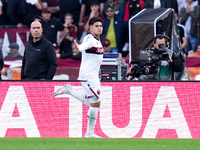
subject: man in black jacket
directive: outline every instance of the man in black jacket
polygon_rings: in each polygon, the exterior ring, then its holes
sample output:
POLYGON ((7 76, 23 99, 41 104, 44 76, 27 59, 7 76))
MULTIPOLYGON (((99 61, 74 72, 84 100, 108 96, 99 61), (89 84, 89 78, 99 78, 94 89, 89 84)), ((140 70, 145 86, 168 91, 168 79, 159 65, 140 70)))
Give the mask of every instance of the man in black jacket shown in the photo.
POLYGON ((0 50, 0 81, 1 79, 1 71, 4 65, 4 62, 3 57, 2 50, 0 50))
POLYGON ((35 79, 46 80, 44 79, 51 80, 54 76, 56 71, 57 65, 57 60, 56 56, 55 51, 52 44, 42 36, 42 34, 43 30, 40 22, 36 21, 35 21, 31 23, 30 31, 33 39, 28 43, 25 49, 22 65, 21 78, 22 79, 35 79))

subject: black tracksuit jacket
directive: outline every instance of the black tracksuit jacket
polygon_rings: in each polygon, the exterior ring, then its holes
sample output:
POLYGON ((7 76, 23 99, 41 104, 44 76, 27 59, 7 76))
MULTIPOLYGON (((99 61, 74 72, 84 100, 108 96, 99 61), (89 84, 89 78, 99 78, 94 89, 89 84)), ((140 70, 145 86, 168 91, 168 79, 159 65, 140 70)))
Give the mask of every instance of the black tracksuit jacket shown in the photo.
POLYGON ((35 43, 32 41, 29 42, 26 47, 25 50, 22 63, 21 79, 45 79, 50 80, 54 77, 57 67, 57 60, 55 52, 55 50, 53 47, 52 43, 51 43, 46 39, 42 36, 40 40, 35 43))

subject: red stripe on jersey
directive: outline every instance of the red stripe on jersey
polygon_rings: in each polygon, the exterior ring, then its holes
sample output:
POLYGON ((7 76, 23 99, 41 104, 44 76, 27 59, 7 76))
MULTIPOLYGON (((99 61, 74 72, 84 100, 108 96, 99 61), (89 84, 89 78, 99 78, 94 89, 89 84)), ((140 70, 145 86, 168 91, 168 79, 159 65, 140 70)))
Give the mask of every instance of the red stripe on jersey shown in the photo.
POLYGON ((103 54, 103 47, 91 47, 91 48, 86 50, 86 53, 90 53, 103 54))

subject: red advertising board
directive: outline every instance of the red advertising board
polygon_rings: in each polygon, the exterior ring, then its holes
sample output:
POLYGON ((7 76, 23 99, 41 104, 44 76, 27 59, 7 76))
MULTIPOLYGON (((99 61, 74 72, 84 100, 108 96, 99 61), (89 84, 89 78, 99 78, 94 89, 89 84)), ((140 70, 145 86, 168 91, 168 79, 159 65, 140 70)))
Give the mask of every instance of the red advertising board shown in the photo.
MULTIPOLYGON (((200 107, 199 103, 200 93, 200 82, 101 82, 101 105, 94 133, 103 138, 200 138, 200 107)), ((38 82, 6 81, 0 81, 0 137, 84 137, 87 126, 87 116, 88 106, 81 103, 74 98, 68 95, 62 95, 54 98, 53 95, 54 91, 67 83, 58 81, 54 82, 38 82)), ((80 92, 84 92, 80 82, 69 82, 73 88, 79 90, 80 92)))

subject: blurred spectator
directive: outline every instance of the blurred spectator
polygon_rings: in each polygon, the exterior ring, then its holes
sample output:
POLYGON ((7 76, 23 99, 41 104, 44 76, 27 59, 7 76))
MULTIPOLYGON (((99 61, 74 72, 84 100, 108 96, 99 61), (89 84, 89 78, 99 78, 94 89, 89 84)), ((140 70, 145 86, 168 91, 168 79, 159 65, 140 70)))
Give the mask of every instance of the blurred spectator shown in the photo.
POLYGON ((25 0, 23 3, 24 10, 23 10, 24 12, 23 13, 24 17, 23 22, 26 26, 30 27, 31 22, 33 21, 35 16, 38 15, 40 15, 42 10, 43 9, 42 4, 40 0, 25 0))
POLYGON ((180 19, 179 20, 181 24, 185 25, 186 33, 187 33, 188 43, 187 47, 185 49, 186 54, 188 54, 188 51, 193 50, 195 52, 197 49, 197 25, 199 14, 199 9, 197 3, 192 0, 186 0, 187 4, 186 9, 185 7, 181 9, 180 15, 180 19))
MULTIPOLYGON (((127 0, 125 9, 124 20, 127 21, 133 16, 137 14, 139 12, 144 8, 144 1, 142 0, 127 0)), ((128 44, 129 46, 128 41, 129 41, 128 36, 129 38, 128 32, 128 28, 127 26, 125 33, 124 38, 125 36, 124 41, 125 39, 125 45, 123 47, 122 52, 122 56, 125 57, 127 56, 129 51, 128 48, 128 44)))
POLYGON ((103 17, 100 13, 100 5, 98 1, 92 1, 90 5, 90 9, 91 11, 89 15, 85 17, 84 21, 85 19, 85 23, 84 27, 85 31, 89 31, 89 20, 94 17, 101 17, 99 18, 103 19, 103 17))
POLYGON ((170 4, 169 0, 145 0, 145 3, 144 8, 170 8, 171 6, 171 2, 170 4))
POLYGON ((176 12, 175 14, 175 18, 177 22, 177 26, 179 31, 179 34, 181 42, 181 50, 182 48, 184 52, 185 51, 185 47, 188 45, 188 41, 186 31, 184 26, 178 22, 179 18, 178 14, 176 12))
POLYGON ((186 1, 184 0, 177 0, 178 8, 178 14, 179 14, 182 8, 185 7, 186 7, 186 1))
POLYGON ((43 20, 42 17, 43 16, 37 15, 36 15, 33 20, 36 21, 42 22, 41 21, 43 20))
POLYGON ((21 78, 22 79, 28 79, 51 80, 54 76, 56 71, 57 65, 57 61, 56 57, 55 50, 51 42, 50 42, 42 35, 42 31, 43 31, 41 23, 37 21, 33 21, 35 22, 32 22, 30 28, 30 32, 32 36, 32 40, 27 44, 25 50, 22 63, 21 78))
POLYGON ((51 11, 52 15, 52 17, 60 18, 59 17, 59 13, 60 9, 59 4, 59 0, 42 0, 42 2, 43 8, 47 8, 51 11))
POLYGON ((10 22, 9 21, 7 14, 7 0, 0 0, 0 24, 1 26, 6 25, 10 22))
POLYGON ((124 32, 128 26, 127 22, 124 21, 123 18, 119 17, 120 16, 115 15, 114 8, 111 6, 107 6, 106 13, 106 17, 103 21, 103 32, 101 36, 101 39, 107 38, 110 42, 111 51, 109 52, 114 53, 122 53, 122 49, 124 44, 123 39, 124 41, 124 32))
MULTIPOLYGON (((91 9, 91 2, 95 0, 82 0, 81 5, 80 15, 79 22, 79 27, 84 26, 84 22, 82 21, 84 21, 84 17, 90 15, 91 11, 90 7, 91 9)), ((105 1, 106 0, 96 0, 94 1, 98 1, 100 5, 100 6, 104 6, 103 5, 105 1)))
POLYGON ((2 51, 0 48, 0 81, 1 79, 1 70, 3 69, 4 63, 2 51))
MULTIPOLYGON (((180 39, 181 45, 177 43, 176 45, 178 46, 174 46, 173 51, 178 55, 182 62, 183 67, 181 71, 180 72, 176 72, 174 73, 175 79, 175 80, 179 80, 177 81, 181 80, 181 78, 184 72, 185 68, 185 63, 186 65, 184 57, 185 50, 185 46, 186 47, 188 43, 186 31, 184 26, 178 22, 179 18, 178 14, 177 13, 176 11, 175 14, 175 18, 177 22, 178 31, 180 39)), ((173 42, 175 43, 175 39, 173 42)))
POLYGON ((106 39, 101 40, 103 41, 101 42, 104 50, 104 53, 110 53, 110 41, 109 40, 105 38, 106 39))
POLYGON ((73 18, 72 14, 68 13, 65 16, 65 22, 64 27, 65 27, 64 29, 61 33, 58 40, 57 41, 58 45, 60 49, 60 55, 61 56, 57 55, 57 58, 62 58, 62 59, 66 58, 70 58, 72 55, 72 48, 71 46, 74 39, 76 38, 78 28, 77 30, 77 28, 73 23, 73 18))
POLYGON ((100 4, 100 14, 103 15, 103 11, 105 3, 107 0, 99 0, 100 4))
POLYGON ((0 1, 0 15, 2 15, 3 11, 2 13, 3 9, 2 11, 3 5, 3 4, 1 0, 0 1))
POLYGON ((16 43, 12 43, 9 45, 10 51, 6 57, 4 57, 8 59, 13 58, 22 58, 22 57, 19 53, 18 51, 19 47, 20 46, 16 43))
POLYGON ((89 31, 89 20, 94 17, 101 17, 99 18, 103 19, 103 17, 100 13, 100 5, 98 1, 92 1, 90 5, 90 7, 91 11, 89 15, 84 17, 83 24, 84 22, 84 26, 80 27, 82 26, 79 26, 78 35, 78 37, 81 36, 80 41, 81 43, 82 41, 86 34, 87 35, 89 31))
POLYGON ((7 7, 7 14, 9 18, 10 22, 8 23, 11 25, 15 25, 19 28, 23 27, 23 23, 22 25, 23 20, 22 17, 23 19, 23 15, 22 8, 23 10, 22 4, 23 0, 8 0, 7 7))
POLYGON ((192 50, 188 52, 188 57, 200 57, 200 46, 199 44, 197 51, 198 52, 195 52, 192 50))
POLYGON ((3 14, 3 4, 1 0, 0 1, 0 25, 4 24, 3 23, 3 16, 2 18, 3 14))
POLYGON ((60 50, 57 43, 54 43, 52 44, 55 50, 56 56, 58 58, 60 58, 60 50))
POLYGON ((77 50, 74 44, 74 41, 71 46, 72 46, 72 51, 73 53, 71 58, 77 60, 81 60, 81 52, 77 50))
MULTIPOLYGON (((178 4, 177 0, 167 0, 168 4, 169 3, 168 7, 171 8, 173 8, 175 12, 178 12, 178 4)), ((185 0, 183 0, 183 1, 184 1, 185 0)))
POLYGON ((143 9, 144 5, 144 1, 142 0, 128 0, 126 4, 124 18, 125 21, 129 20, 131 17, 135 15, 143 9))
POLYGON ((106 10, 108 6, 112 6, 114 8, 114 12, 116 16, 117 15, 122 18, 124 18, 125 9, 125 5, 126 5, 124 1, 125 0, 107 0, 104 5, 103 14, 105 17, 106 15, 106 10))
POLYGON ((60 18, 62 23, 64 23, 65 14, 69 13, 73 15, 74 24, 77 25, 78 25, 80 12, 81 4, 80 6, 79 0, 59 0, 60 14, 60 18))
POLYGON ((54 18, 51 18, 51 12, 48 8, 44 8, 46 9, 43 9, 42 14, 42 19, 41 23, 43 28, 43 33, 44 37, 52 43, 56 43, 57 41, 57 33, 58 31, 62 31, 64 28, 64 26, 58 21, 54 18))

